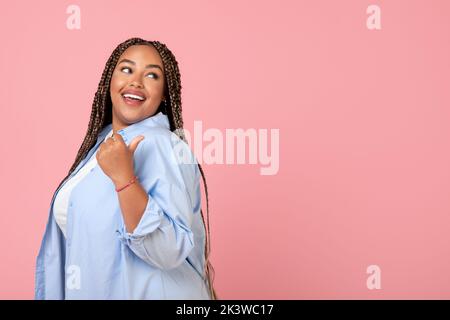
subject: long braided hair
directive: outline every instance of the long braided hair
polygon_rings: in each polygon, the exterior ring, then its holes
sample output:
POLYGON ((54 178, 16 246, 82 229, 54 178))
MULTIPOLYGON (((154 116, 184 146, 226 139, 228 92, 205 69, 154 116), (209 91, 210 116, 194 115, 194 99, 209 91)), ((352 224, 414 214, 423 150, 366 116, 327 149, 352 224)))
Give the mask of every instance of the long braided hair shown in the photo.
MULTIPOLYGON (((86 134, 75 160, 67 175, 59 184, 58 189, 77 167, 81 161, 85 158, 89 151, 95 144, 102 129, 112 122, 112 103, 110 95, 110 83, 113 72, 120 57, 127 48, 133 45, 146 45, 153 46, 158 52, 162 59, 165 72, 165 80, 164 89, 166 93, 166 102, 161 104, 156 113, 160 111, 167 115, 170 123, 170 130, 175 133, 178 137, 187 143, 186 139, 183 132, 183 125, 181 99, 181 82, 178 64, 174 55, 163 43, 156 41, 149 41, 134 37, 127 40, 119 44, 114 50, 108 60, 103 71, 97 90, 94 97, 90 119, 86 134)), ((205 189, 207 208, 207 219, 206 221, 202 210, 200 210, 205 229, 205 260, 204 271, 211 297, 215 300, 218 299, 216 292, 213 286, 214 274, 214 268, 209 260, 210 250, 209 206, 207 185, 204 173, 200 164, 197 164, 201 173, 205 189)))

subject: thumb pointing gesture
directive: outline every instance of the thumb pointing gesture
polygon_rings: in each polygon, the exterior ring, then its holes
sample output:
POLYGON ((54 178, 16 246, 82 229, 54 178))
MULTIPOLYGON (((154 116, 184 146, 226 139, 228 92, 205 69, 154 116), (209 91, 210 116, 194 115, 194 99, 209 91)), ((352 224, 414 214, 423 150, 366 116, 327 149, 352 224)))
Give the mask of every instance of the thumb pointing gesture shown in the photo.
POLYGON ((134 155, 134 153, 138 145, 141 141, 145 139, 145 137, 141 135, 139 136, 134 138, 131 143, 130 143, 128 147, 131 152, 132 155, 134 155))

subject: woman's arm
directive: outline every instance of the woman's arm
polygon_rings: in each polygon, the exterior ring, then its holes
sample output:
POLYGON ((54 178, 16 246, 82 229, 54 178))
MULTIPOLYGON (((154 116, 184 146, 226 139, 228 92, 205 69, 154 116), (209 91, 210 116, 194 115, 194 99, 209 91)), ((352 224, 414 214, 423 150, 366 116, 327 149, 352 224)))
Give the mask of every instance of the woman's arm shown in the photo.
MULTIPOLYGON (((117 192, 122 213, 127 232, 132 233, 137 226, 143 214, 149 200, 147 193, 137 179, 134 183, 119 192, 117 192)), ((127 181, 123 182, 117 182, 114 182, 115 188, 119 188, 126 185, 127 181)))
MULTIPOLYGON (((139 176, 141 183, 138 187, 131 185, 118 193, 128 191, 138 197, 143 188, 146 192, 148 199, 144 208, 145 201, 141 198, 142 204, 138 204, 139 200, 130 200, 130 205, 127 200, 132 199, 133 195, 118 195, 122 198, 121 205, 123 218, 116 232, 120 241, 127 246, 140 258, 151 266, 165 270, 173 269, 183 263, 194 247, 194 234, 192 229, 194 218, 200 216, 200 173, 197 165, 193 163, 180 163, 176 157, 180 154, 184 155, 190 152, 188 145, 178 139, 174 143, 182 143, 183 150, 174 147, 171 140, 172 136, 155 133, 146 137, 137 150, 133 169, 139 176), (134 214, 123 205, 135 208, 134 214), (127 189, 133 186, 132 191, 127 189), (138 208, 143 209, 143 213, 138 208), (125 230, 129 228, 134 230, 125 230)), ((122 171, 123 178, 113 180, 114 184, 119 188, 127 184, 127 179, 133 176, 133 171, 122 171), (114 182, 119 180, 122 184, 114 182)))
MULTIPOLYGON (((114 133, 114 138, 110 137, 100 145, 96 155, 97 160, 104 173, 109 177, 117 189, 126 185, 134 176, 134 164, 133 160, 135 151, 139 143, 144 139, 143 135, 135 137, 127 147, 122 135, 114 133)), ((118 192, 117 191, 126 231, 132 233, 137 226, 140 220, 143 215, 149 199, 146 192, 137 180, 135 182, 118 192)))

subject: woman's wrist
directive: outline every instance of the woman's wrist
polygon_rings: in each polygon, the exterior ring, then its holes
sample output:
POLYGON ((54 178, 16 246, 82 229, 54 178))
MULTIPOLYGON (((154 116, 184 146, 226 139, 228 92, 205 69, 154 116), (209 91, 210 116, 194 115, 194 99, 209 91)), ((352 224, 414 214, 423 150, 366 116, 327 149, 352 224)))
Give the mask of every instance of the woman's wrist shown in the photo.
POLYGON ((116 191, 118 192, 124 189, 137 182, 138 178, 136 175, 132 174, 131 174, 126 177, 128 178, 121 178, 113 181, 116 191))
POLYGON ((116 186, 116 191, 118 192, 122 191, 122 190, 127 188, 133 184, 138 180, 138 177, 136 176, 132 176, 134 177, 130 179, 132 180, 130 180, 125 184, 123 186, 119 187, 116 186))

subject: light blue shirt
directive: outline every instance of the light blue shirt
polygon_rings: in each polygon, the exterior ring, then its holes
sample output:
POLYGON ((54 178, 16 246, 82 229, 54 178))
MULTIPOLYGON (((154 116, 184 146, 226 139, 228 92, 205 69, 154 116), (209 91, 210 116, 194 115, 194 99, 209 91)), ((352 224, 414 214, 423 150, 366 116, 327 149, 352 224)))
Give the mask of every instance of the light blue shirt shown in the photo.
MULTIPOLYGON (((72 190, 67 213, 67 238, 63 235, 55 220, 52 210, 55 197, 61 186, 55 193, 51 202, 48 220, 36 263, 35 286, 35 299, 210 299, 207 280, 204 276, 204 254, 205 238, 204 225, 200 212, 201 204, 200 173, 197 162, 188 145, 171 132, 167 116, 160 112, 155 115, 140 121, 118 131, 127 145, 138 135, 146 136, 138 145, 134 155, 134 169, 141 185, 147 192, 149 199, 142 217, 133 233, 127 233, 114 184, 97 164, 72 190), (181 161, 180 157, 186 158, 188 154, 192 161, 181 161)), ((74 176, 86 163, 112 128, 110 123, 99 134, 96 143, 70 176, 74 176)))

